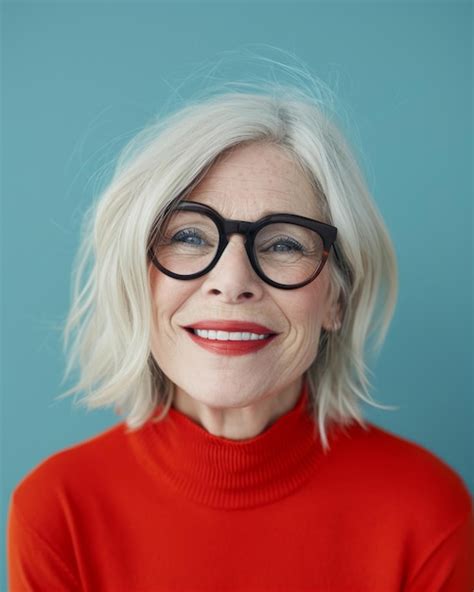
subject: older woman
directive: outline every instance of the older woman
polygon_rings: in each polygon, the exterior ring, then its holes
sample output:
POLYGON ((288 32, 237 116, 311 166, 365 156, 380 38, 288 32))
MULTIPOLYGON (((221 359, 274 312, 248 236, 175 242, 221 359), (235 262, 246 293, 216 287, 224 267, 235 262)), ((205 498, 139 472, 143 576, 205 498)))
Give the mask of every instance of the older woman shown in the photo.
POLYGON ((54 454, 34 469, 17 485, 11 500, 8 529, 9 582, 12 592, 24 590, 110 592, 206 591, 464 591, 474 585, 470 561, 473 544, 472 502, 462 478, 431 452, 362 419, 359 401, 370 402, 364 348, 373 329, 381 346, 396 302, 396 260, 389 236, 343 135, 311 95, 295 89, 264 87, 264 92, 224 92, 187 106, 145 130, 123 153, 112 180, 90 212, 76 271, 75 297, 66 328, 66 339, 76 330, 68 371, 77 363, 81 371, 79 384, 65 394, 85 392, 82 402, 89 408, 113 406, 126 420, 86 441, 54 454))

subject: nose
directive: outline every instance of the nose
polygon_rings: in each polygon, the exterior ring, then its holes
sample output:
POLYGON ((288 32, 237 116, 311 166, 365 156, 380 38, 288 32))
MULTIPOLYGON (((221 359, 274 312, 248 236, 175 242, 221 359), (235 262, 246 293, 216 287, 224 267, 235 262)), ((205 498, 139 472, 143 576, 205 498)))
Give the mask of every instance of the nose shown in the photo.
POLYGON ((237 303, 241 302, 256 301, 262 298, 264 291, 263 282, 253 269, 245 250, 244 237, 234 234, 229 238, 229 242, 214 268, 207 274, 201 287, 205 294, 215 297, 219 297, 219 301, 237 303))

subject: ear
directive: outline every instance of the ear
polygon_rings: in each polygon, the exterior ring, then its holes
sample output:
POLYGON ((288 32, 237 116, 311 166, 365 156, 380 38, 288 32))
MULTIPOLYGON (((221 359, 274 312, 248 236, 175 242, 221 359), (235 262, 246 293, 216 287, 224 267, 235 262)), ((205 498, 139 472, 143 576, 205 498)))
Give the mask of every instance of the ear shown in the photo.
POLYGON ((342 324, 339 317, 337 316, 333 316, 331 320, 322 322, 322 326, 327 332, 331 332, 339 330, 341 328, 342 324))
POLYGON ((339 298, 329 307, 323 319, 322 326, 327 332, 337 331, 341 328, 342 324, 342 308, 341 303, 339 298))

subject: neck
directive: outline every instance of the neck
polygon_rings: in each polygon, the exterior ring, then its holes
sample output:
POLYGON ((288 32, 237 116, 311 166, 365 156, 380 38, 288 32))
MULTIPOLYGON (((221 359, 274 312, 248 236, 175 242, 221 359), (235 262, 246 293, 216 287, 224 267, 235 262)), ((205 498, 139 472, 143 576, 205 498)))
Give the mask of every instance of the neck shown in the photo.
POLYGON ((132 442, 143 442, 145 446, 144 462, 151 475, 163 484, 167 484, 173 499, 180 494, 194 502, 216 508, 236 509, 253 507, 270 503, 285 496, 299 488, 313 475, 322 453, 317 427, 309 412, 310 402, 307 383, 305 379, 294 407, 282 415, 256 436, 238 441, 211 434, 188 416, 171 407, 163 420, 151 421, 141 430, 130 436, 132 442))
POLYGON ((182 389, 176 385, 172 408, 183 414, 211 434, 231 440, 245 440, 256 436, 272 425, 277 419, 295 407, 303 386, 303 377, 301 376, 279 391, 257 397, 250 401, 235 401, 226 397, 225 393, 221 394, 218 401, 205 401, 195 396, 191 396, 182 389))

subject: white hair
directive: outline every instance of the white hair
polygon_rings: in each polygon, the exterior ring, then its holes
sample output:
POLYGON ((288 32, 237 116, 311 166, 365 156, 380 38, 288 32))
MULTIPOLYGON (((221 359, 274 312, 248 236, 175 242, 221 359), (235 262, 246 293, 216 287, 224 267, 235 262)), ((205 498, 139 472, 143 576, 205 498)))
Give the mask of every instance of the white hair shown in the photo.
POLYGON ((79 378, 75 386, 58 397, 84 393, 78 403, 90 409, 113 406, 124 418, 129 430, 139 429, 152 416, 158 405, 163 407, 161 415, 153 417, 153 421, 162 421, 171 405, 175 386, 164 374, 151 353, 152 299, 148 278, 150 234, 166 207, 174 200, 190 192, 224 151, 244 143, 269 142, 284 149, 304 171, 313 185, 326 222, 338 227, 337 246, 342 261, 335 259, 332 249, 328 260, 331 294, 340 304, 342 326, 337 331, 321 331, 318 354, 307 372, 311 409, 325 451, 329 449, 327 431, 330 423, 347 424, 356 421, 366 428, 360 407, 360 401, 384 409, 371 398, 365 349, 370 336, 375 335, 373 351, 378 352, 385 338, 395 308, 398 286, 396 256, 386 227, 365 183, 357 161, 338 125, 332 121, 319 97, 294 85, 263 82, 252 89, 227 90, 196 100, 151 123, 128 144, 119 156, 113 177, 85 215, 80 248, 74 266, 72 304, 64 325, 64 349, 69 350, 65 378, 78 366, 79 378))

